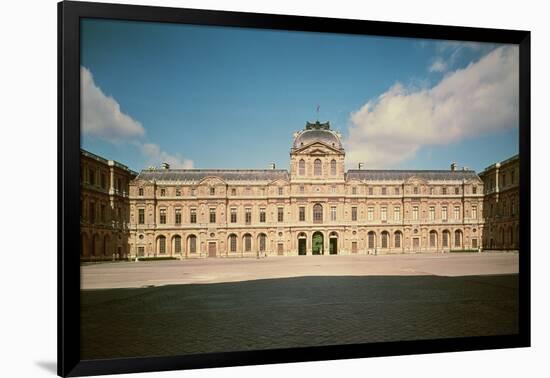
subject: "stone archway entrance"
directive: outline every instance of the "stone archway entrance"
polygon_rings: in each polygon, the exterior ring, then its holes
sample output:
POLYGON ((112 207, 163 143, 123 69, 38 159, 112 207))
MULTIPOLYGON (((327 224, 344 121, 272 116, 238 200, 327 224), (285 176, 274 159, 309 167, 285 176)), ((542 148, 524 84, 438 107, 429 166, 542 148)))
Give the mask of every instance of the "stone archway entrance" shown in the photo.
POLYGON ((298 255, 306 255, 307 253, 306 254, 307 237, 305 233, 300 233, 298 236, 298 255))
POLYGON ((332 255, 336 255, 338 252, 338 235, 335 233, 337 232, 332 232, 329 237, 329 254, 332 255))
POLYGON ((315 255, 320 255, 324 253, 324 238, 322 233, 320 232, 315 232, 312 237, 312 254, 315 255))

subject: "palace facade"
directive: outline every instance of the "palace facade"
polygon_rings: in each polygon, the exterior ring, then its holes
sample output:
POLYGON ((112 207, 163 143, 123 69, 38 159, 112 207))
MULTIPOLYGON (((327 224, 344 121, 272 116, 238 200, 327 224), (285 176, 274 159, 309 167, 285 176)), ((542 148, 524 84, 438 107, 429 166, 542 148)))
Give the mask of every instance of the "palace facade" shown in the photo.
POLYGON ((517 155, 503 161, 492 165, 486 168, 480 175, 484 183, 485 192, 484 201, 484 216, 486 224, 483 241, 484 246, 489 249, 519 249, 519 176, 520 172, 519 165, 519 156, 517 155))
POLYGON ((129 183, 138 174, 130 170, 124 165, 112 160, 108 160, 81 149, 80 160, 81 171, 80 176, 80 222, 81 228, 80 235, 81 245, 80 255, 82 260, 111 260, 128 258, 128 245, 129 231, 128 227, 129 215, 129 183))
MULTIPOLYGON (((331 129, 329 123, 306 123, 305 129, 295 134, 290 151, 290 170, 283 169, 241 170, 172 169, 166 164, 160 169, 145 169, 129 182, 129 198, 122 196, 123 203, 128 203, 128 225, 124 227, 129 251, 121 250, 120 256, 138 257, 169 256, 181 258, 220 257, 251 257, 261 255, 319 255, 408 253, 479 249, 487 245, 484 207, 492 205, 484 197, 487 186, 473 170, 457 169, 453 163, 449 170, 384 170, 356 169, 345 171, 345 154, 340 135, 331 129)), ((110 190, 101 203, 110 204, 110 190)), ((124 173, 126 179, 131 179, 131 173, 124 173)))

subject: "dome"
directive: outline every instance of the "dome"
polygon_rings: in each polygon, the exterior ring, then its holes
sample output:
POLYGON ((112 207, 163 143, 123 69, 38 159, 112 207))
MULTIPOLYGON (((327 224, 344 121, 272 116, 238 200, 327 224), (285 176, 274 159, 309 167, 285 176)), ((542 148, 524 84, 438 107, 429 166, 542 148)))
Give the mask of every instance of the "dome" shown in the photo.
POLYGON ((324 123, 319 123, 318 121, 315 123, 307 123, 305 129, 297 133, 293 144, 293 148, 296 149, 303 147, 316 142, 320 142, 337 149, 342 149, 342 145, 338 134, 331 130, 328 122, 324 123))

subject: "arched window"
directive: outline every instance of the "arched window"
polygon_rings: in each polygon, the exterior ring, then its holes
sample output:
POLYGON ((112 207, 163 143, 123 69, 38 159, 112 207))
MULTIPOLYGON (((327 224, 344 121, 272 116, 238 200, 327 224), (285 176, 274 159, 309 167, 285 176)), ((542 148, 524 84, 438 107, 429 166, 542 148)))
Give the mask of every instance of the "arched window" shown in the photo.
POLYGON ((106 256, 108 255, 109 245, 109 236, 107 235, 104 236, 103 245, 103 255, 106 256))
POLYGON ((158 253, 161 254, 165 254, 166 252, 166 237, 164 236, 159 236, 158 241, 158 253))
POLYGON ((454 242, 455 247, 460 247, 462 244, 462 232, 460 230, 456 230, 455 233, 455 244, 454 242))
POLYGON ((450 232, 448 230, 444 230, 442 236, 442 247, 449 247, 450 232))
POLYGON ((237 237, 235 234, 231 234, 229 238, 230 252, 236 252, 237 250, 237 237))
POLYGON ((397 248, 401 248, 401 242, 402 236, 401 238, 401 233, 402 232, 396 231, 394 235, 394 247, 397 248))
POLYGON ((301 176, 305 176, 305 162, 302 158, 299 162, 299 175, 301 176))
POLYGON ((321 176, 322 174, 322 163, 320 159, 315 159, 314 164, 314 175, 317 176, 321 176))
POLYGON ((389 235, 387 231, 383 231, 381 235, 381 248, 388 248, 389 235))
POLYGON ((330 165, 331 175, 334 176, 336 175, 337 166, 336 165, 336 160, 332 159, 330 165))
POLYGON ((368 234, 368 248, 373 249, 371 248, 375 248, 375 233, 372 231, 371 230, 368 234))
POLYGON ((181 253, 181 236, 177 235, 176 234, 173 238, 174 249, 174 253, 178 254, 181 253))
POLYGON ((437 246, 437 233, 435 230, 431 230, 429 234, 429 246, 433 248, 437 246))
POLYGON ((252 239, 250 234, 245 234, 244 237, 244 246, 245 252, 250 252, 251 250, 251 241, 252 239))
POLYGON ((189 241, 189 253, 196 253, 197 251, 197 239, 195 235, 190 235, 188 239, 189 241))
POLYGON ((262 234, 259 235, 259 251, 261 252, 265 252, 266 248, 266 235, 262 233, 262 234))
POLYGON ((321 204, 315 204, 313 207, 313 222, 316 223, 322 223, 323 219, 323 209, 321 204))

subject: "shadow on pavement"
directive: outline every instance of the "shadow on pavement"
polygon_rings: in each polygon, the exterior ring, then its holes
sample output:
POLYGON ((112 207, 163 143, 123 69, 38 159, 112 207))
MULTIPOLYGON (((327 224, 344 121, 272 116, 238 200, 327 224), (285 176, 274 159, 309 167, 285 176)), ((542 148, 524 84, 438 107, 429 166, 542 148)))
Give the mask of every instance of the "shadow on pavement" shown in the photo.
POLYGON ((81 352, 83 359, 170 355, 324 345, 473 336, 514 334, 518 332, 518 274, 450 277, 432 276, 324 276, 272 279, 225 283, 177 285, 131 289, 81 290, 82 343, 81 352))

